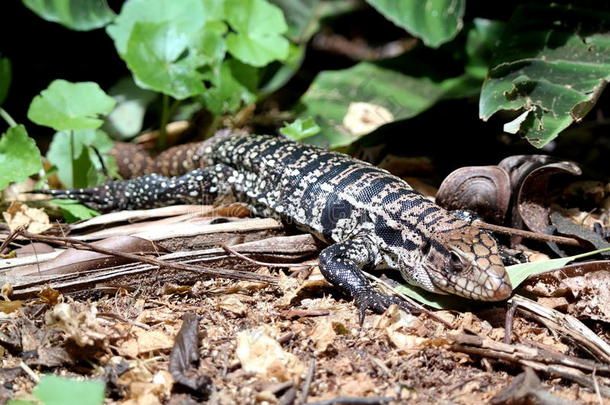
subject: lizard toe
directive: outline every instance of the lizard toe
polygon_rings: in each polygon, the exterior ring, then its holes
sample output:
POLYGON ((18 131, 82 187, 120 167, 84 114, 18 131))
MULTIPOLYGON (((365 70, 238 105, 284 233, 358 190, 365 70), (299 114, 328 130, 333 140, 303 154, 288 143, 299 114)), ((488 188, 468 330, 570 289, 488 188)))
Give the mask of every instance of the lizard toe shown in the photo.
POLYGON ((398 298, 372 290, 354 294, 354 300, 357 307, 358 308, 359 320, 360 325, 362 325, 366 314, 366 310, 369 309, 375 313, 383 313, 390 305, 395 304, 407 312, 410 312, 405 303, 405 302, 398 298))

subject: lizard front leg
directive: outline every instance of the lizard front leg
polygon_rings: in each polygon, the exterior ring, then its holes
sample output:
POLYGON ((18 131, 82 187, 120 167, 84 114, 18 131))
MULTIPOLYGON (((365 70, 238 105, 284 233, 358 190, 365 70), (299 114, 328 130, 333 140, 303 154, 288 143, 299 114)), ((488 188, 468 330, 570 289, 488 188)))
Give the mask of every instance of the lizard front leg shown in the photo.
POLYGON ((372 254, 369 245, 364 238, 356 238, 332 245, 324 249, 320 255, 320 270, 327 280, 343 292, 348 294, 353 298, 358 309, 360 325, 363 323, 366 310, 370 309, 374 312, 379 313, 383 312, 392 304, 396 304, 407 311, 404 301, 379 292, 374 289, 363 273, 362 268, 373 262, 372 254))

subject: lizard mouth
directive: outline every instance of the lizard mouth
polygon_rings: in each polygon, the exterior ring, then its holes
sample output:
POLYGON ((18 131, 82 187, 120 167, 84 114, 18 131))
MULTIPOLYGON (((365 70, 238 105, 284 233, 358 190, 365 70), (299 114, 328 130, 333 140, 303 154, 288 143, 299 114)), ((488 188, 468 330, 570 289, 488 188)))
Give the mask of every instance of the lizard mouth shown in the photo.
POLYGON ((433 284, 445 293, 458 295, 467 298, 480 301, 500 301, 508 299, 512 292, 512 287, 507 273, 503 268, 483 270, 473 267, 460 272, 451 274, 440 274, 439 270, 433 271, 429 271, 433 284))

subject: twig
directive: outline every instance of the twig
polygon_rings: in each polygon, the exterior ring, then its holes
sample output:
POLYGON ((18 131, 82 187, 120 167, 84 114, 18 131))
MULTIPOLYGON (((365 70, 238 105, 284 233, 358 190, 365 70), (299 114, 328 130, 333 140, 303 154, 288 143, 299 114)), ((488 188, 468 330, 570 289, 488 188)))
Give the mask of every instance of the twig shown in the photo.
POLYGON ((584 247, 590 247, 587 243, 574 238, 550 235, 513 228, 492 224, 480 221, 474 221, 473 225, 479 228, 499 233, 520 236, 525 238, 566 245, 584 247))
POLYGON ((315 371, 315 358, 313 357, 309 359, 308 369, 303 386, 301 396, 299 403, 301 404, 305 404, 309 395, 309 391, 312 383, 315 371))
POLYGON ((11 231, 9 235, 8 235, 0 246, 0 253, 1 255, 4 251, 12 241, 16 238, 17 234, 21 229, 18 229, 14 231, 11 231))
POLYGON ((272 263, 259 261, 251 258, 238 252, 231 247, 224 243, 219 243, 219 246, 224 250, 230 255, 233 255, 241 259, 260 266, 272 267, 276 268, 297 267, 314 267, 318 264, 294 263, 272 263))
POLYGON ((129 260, 140 262, 160 267, 168 268, 176 270, 187 271, 202 274, 206 276, 249 281, 264 282, 275 286, 278 282, 276 277, 249 272, 217 268, 213 268, 177 263, 173 263, 144 256, 121 252, 114 251, 96 246, 92 244, 72 238, 32 234, 32 233, 22 231, 18 234, 30 239, 60 244, 82 250, 89 250, 104 254, 125 258, 129 260))
POLYGON ((509 308, 506 314, 505 323, 505 333, 503 342, 506 344, 510 344, 511 342, 512 330, 513 328, 514 316, 518 305, 513 302, 509 307, 509 308))
POLYGON ((39 376, 24 362, 20 360, 19 366, 35 383, 38 383, 40 380, 39 376))

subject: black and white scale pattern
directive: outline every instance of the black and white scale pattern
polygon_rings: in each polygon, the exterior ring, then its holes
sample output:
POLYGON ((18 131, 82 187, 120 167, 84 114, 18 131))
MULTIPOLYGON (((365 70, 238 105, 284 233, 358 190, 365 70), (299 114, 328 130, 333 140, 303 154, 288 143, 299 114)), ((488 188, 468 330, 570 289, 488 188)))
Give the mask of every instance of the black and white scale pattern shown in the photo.
POLYGON ((362 273, 362 269, 387 268, 397 269, 408 282, 433 292, 459 295, 474 299, 491 301, 506 299, 511 293, 510 282, 500 259, 495 241, 490 235, 472 226, 462 218, 443 209, 413 190, 405 181, 383 170, 343 154, 297 143, 281 137, 258 135, 233 135, 224 132, 207 141, 182 149, 179 159, 186 153, 190 158, 187 163, 179 160, 163 163, 175 167, 196 164, 201 167, 179 177, 167 177, 156 174, 82 190, 52 190, 45 192, 61 198, 74 198, 102 211, 149 208, 179 203, 208 203, 226 194, 233 194, 241 201, 248 202, 256 213, 278 217, 311 233, 330 244, 320 255, 321 271, 329 281, 355 299, 362 316, 366 307, 380 312, 396 300, 374 290, 362 273))

